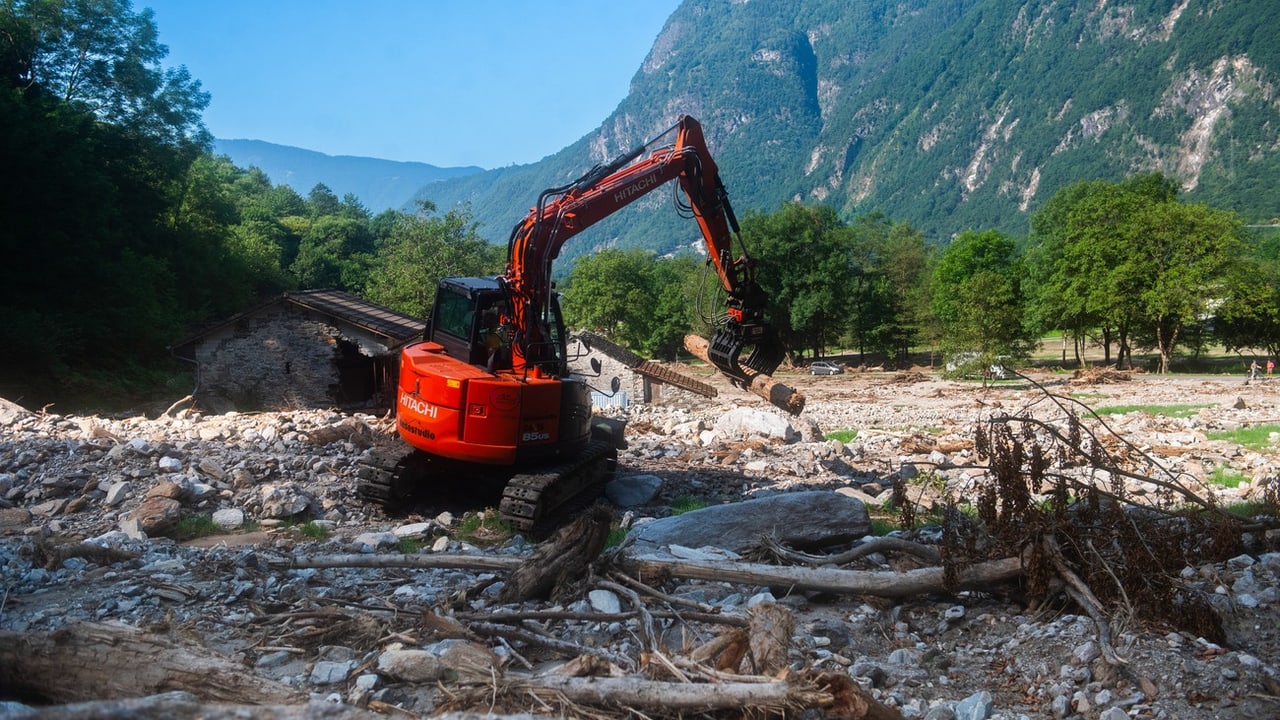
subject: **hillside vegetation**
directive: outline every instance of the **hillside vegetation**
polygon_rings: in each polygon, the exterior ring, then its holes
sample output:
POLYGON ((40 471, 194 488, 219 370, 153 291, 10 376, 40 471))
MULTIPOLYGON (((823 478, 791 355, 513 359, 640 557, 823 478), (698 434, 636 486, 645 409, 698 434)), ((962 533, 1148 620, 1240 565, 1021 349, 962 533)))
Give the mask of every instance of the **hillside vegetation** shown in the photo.
MULTIPOLYGON (((847 220, 873 211, 914 224, 936 243, 968 229, 996 229, 1024 235, 1030 214, 1059 189, 1076 180, 1119 180, 1139 172, 1161 172, 1175 179, 1187 200, 1238 211, 1248 223, 1265 223, 1280 214, 1269 190, 1280 171, 1280 110, 1273 95, 1280 66, 1280 16, 1258 3, 1180 0, 1078 4, 1061 0, 982 0, 755 3, 689 0, 674 12, 632 82, 631 92, 595 132, 536 164, 510 167, 438 183, 418 193, 444 209, 468 202, 484 237, 501 243, 541 188, 558 185, 665 129, 682 112, 700 119, 738 210, 772 211, 789 199, 830 204, 847 220)), ((605 247, 643 247, 666 252, 696 240, 696 230, 680 223, 659 193, 595 227, 566 249, 568 258, 605 247)))

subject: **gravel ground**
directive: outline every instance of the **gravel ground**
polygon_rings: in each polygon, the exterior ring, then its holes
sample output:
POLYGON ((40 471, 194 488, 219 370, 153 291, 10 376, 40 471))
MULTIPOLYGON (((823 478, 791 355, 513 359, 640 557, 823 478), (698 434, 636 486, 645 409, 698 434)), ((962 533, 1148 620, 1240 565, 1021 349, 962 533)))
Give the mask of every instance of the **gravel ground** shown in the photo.
MULTIPOLYGON (((118 621, 137 627, 171 627, 269 677, 319 696, 366 706, 371 698, 428 716, 442 701, 434 686, 409 683, 373 670, 394 636, 427 641, 407 618, 450 604, 465 590, 469 612, 499 611, 492 574, 455 570, 274 570, 269 560, 300 554, 394 550, 408 536, 422 552, 466 550, 456 524, 466 507, 421 507, 417 517, 389 518, 354 498, 355 463, 381 418, 321 411, 211 417, 97 418, 0 413, 0 562, 6 583, 0 630, 43 633, 81 621, 118 621), (239 513, 256 527, 190 542, 126 534, 142 503, 168 482, 184 513, 239 513), (125 562, 72 556, 60 562, 41 554, 42 543, 85 539, 132 554, 125 562), (297 618, 322 607, 332 614, 329 633, 297 618), (289 514, 299 506, 314 523, 304 526, 289 514), (313 526, 327 529, 324 540, 303 534, 313 526)), ((791 607, 796 617, 792 666, 843 672, 909 718, 1255 718, 1280 717, 1280 552, 1270 535, 1228 561, 1184 569, 1182 583, 1211 597, 1225 624, 1219 641, 1117 615, 1110 624, 1120 666, 1100 660, 1095 622, 1067 602, 1030 612, 1013 592, 972 592, 898 602, 707 582, 669 582, 663 590, 739 613, 751 602, 772 599, 791 607)), ((781 376, 809 398, 805 414, 791 421, 789 437, 737 436, 715 427, 738 408, 767 411, 760 399, 722 384, 720 398, 667 407, 633 407, 622 473, 662 478, 655 497, 630 509, 632 518, 669 515, 678 498, 716 503, 798 489, 845 488, 875 502, 898 477, 936 470, 949 489, 962 491, 986 477, 972 468, 973 424, 1001 412, 1047 412, 1044 389, 1099 407, 1134 404, 1199 406, 1189 417, 1169 418, 1138 413, 1107 417, 1117 435, 1188 474, 1229 466, 1246 478, 1241 487, 1211 491, 1248 499, 1278 473, 1276 448, 1244 449, 1207 438, 1213 430, 1280 421, 1280 382, 1244 383, 1244 377, 1163 378, 1144 376, 1113 384, 1085 385, 1047 374, 984 387, 921 375, 851 373, 836 377, 781 376), (832 443, 821 435, 844 428, 858 431, 850 442, 832 443)), ((630 622, 563 622, 548 628, 559 637, 626 655, 638 651, 630 622)), ((520 557, 530 549, 520 538, 483 553, 520 557)), ((895 560, 873 555, 863 568, 888 568, 895 560)), ((511 661, 509 648, 494 644, 492 651, 511 661)), ((570 609, 591 610, 585 598, 570 609)))

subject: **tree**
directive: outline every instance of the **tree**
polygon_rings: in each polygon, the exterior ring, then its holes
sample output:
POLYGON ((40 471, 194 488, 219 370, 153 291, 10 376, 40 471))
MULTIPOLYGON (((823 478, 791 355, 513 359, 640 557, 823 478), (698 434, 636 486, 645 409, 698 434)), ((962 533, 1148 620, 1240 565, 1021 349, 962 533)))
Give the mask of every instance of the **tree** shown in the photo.
POLYGON ((980 232, 968 231, 962 234, 944 250, 933 272, 932 308, 942 324, 944 333, 944 348, 950 351, 977 351, 986 360, 998 355, 1026 356, 1038 338, 1033 326, 1027 322, 1027 302, 1023 287, 1024 268, 1012 239, 995 230, 980 232))
POLYGON ((785 346, 792 349, 808 349, 817 357, 838 340, 848 323, 848 308, 845 301, 851 277, 851 256, 852 234, 830 206, 789 203, 772 214, 749 213, 741 223, 743 239, 757 261, 757 279, 770 298, 769 316, 785 346))
POLYGON ((1204 205, 1187 205, 1172 200, 1151 205, 1129 219, 1134 226, 1133 236, 1139 244, 1133 250, 1134 262, 1125 266, 1137 274, 1132 285, 1139 288, 1138 299, 1144 311, 1145 328, 1154 338, 1154 344, 1160 356, 1160 373, 1168 372, 1171 357, 1188 327, 1209 316, 1212 305, 1225 295, 1226 279, 1243 251, 1238 220, 1233 213, 1214 209, 1204 205))
POLYGON ((919 334, 927 304, 925 294, 930 254, 922 235, 905 223, 895 224, 881 214, 875 213, 857 219, 852 225, 852 262, 849 293, 850 325, 854 345, 859 351, 879 353, 894 361, 904 362, 919 334))
POLYGON ((1216 313, 1215 335, 1228 350, 1237 351, 1252 348, 1265 348, 1270 356, 1280 356, 1280 233, 1272 233, 1269 237, 1249 242, 1248 251, 1226 279, 1226 296, 1216 313))
POLYGON ((449 276, 477 276, 497 274, 501 270, 504 258, 503 248, 490 244, 479 236, 468 210, 452 210, 442 216, 435 214, 435 206, 423 201, 414 214, 396 213, 393 218, 380 215, 382 226, 390 228, 369 270, 364 294, 371 300, 408 314, 420 317, 429 316, 439 279, 449 276))
POLYGON ((1112 332, 1119 343, 1119 364, 1131 361, 1131 340, 1139 337, 1160 353, 1160 371, 1167 371, 1174 348, 1185 339, 1185 329, 1209 315, 1211 305, 1225 297, 1227 276, 1243 249, 1235 216, 1206 207, 1181 204, 1174 181, 1155 173, 1136 175, 1120 183, 1097 181, 1074 184, 1058 192, 1033 218, 1033 238, 1038 241, 1032 265, 1037 282, 1038 316, 1047 322, 1071 330, 1077 339, 1077 350, 1088 328, 1101 328, 1108 361, 1112 332))
POLYGON ((12 30, 0 36, 11 74, 8 81, 25 92, 44 94, 60 103, 92 113, 102 121, 162 143, 177 144, 188 142, 207 148, 209 140, 201 115, 211 99, 185 67, 163 70, 158 63, 168 55, 168 48, 159 42, 153 13, 148 7, 134 14, 129 0, 3 0, 3 11, 12 30))
POLYGON ((564 288, 564 308, 568 326, 599 332, 622 346, 640 351, 645 349, 653 330, 654 311, 657 300, 654 285, 654 255, 649 251, 611 249, 577 259, 569 274, 564 288))

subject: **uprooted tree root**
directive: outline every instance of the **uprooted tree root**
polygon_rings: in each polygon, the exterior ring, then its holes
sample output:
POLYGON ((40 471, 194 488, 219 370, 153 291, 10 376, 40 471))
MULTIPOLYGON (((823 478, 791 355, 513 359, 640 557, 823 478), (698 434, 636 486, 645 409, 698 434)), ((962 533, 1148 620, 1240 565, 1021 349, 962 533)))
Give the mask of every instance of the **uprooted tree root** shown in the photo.
MULTIPOLYGON (((950 585, 965 567, 994 558, 1021 556, 1024 562, 1024 589, 1031 609, 1044 608, 1065 597, 1095 619, 1105 659, 1114 665, 1123 663, 1109 644, 1111 625, 1132 621, 1179 628, 1221 644, 1224 640, 1223 623, 1206 595, 1182 580, 1181 573, 1188 566, 1221 561, 1247 550, 1243 538, 1280 525, 1280 477, 1266 480, 1260 511, 1250 520, 1229 513, 1214 501, 1212 493, 1196 492, 1203 481, 1171 469, 1114 433, 1102 418, 1074 399, 1058 396, 1040 387, 1055 416, 1052 421, 1033 415, 1030 410, 988 418, 975 429, 975 452, 991 475, 971 500, 975 518, 950 501, 944 513, 942 559, 950 585), (1130 480, 1156 490, 1139 496, 1129 492, 1130 480)), ((903 524, 910 527, 916 522, 904 489, 896 486, 903 524)))

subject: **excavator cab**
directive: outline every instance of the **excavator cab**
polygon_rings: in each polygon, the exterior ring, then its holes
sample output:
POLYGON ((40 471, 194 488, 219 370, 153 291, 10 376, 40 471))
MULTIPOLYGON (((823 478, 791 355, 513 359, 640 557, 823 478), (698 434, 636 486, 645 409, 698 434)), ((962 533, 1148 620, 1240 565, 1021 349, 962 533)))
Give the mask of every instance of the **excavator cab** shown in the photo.
POLYGON ((501 312, 507 301, 505 293, 493 278, 474 277, 470 278, 454 277, 442 279, 439 285, 426 339, 440 344, 448 355, 492 372, 511 368, 510 336, 501 324, 501 312))

